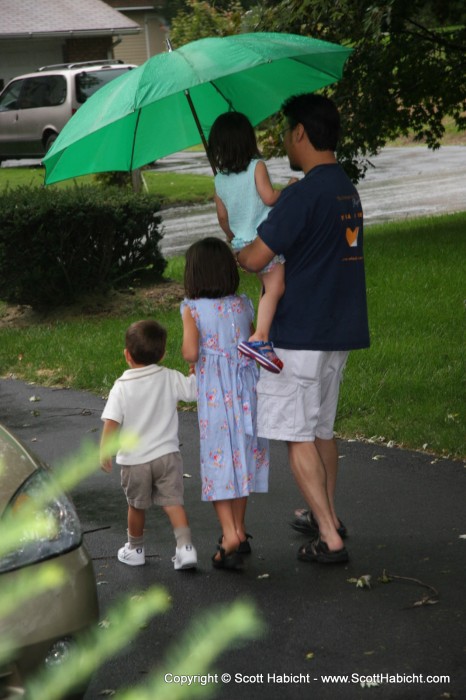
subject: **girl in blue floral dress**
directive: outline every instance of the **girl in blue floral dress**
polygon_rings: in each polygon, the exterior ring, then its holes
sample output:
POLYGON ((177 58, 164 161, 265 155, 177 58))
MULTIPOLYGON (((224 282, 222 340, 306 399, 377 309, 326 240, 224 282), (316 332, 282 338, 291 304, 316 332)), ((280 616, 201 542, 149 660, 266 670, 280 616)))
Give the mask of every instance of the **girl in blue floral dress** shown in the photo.
POLYGON ((182 349, 183 359, 196 364, 202 491, 202 500, 212 501, 222 529, 222 537, 212 561, 216 568, 236 569, 242 566, 242 554, 251 552, 244 524, 247 498, 251 492, 267 492, 269 467, 268 441, 256 436, 256 422, 258 370, 254 361, 238 352, 238 344, 249 337, 253 329, 253 306, 247 295, 238 295, 239 277, 237 266, 230 248, 221 240, 213 237, 203 239, 193 244, 186 253, 185 282, 186 297, 181 306, 184 333, 182 349))

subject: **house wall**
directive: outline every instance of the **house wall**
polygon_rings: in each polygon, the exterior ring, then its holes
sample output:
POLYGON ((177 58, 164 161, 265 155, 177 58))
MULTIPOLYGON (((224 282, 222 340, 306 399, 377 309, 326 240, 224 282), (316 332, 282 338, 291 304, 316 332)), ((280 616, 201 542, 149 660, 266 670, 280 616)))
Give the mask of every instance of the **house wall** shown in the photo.
POLYGON ((36 39, 32 38, 9 40, 0 40, 0 90, 2 79, 4 86, 13 78, 19 75, 36 71, 40 66, 82 61, 113 58, 112 45, 112 37, 106 35, 100 37, 87 37, 67 39, 59 38, 36 39))
POLYGON ((122 37, 122 41, 114 47, 114 57, 122 60, 127 63, 133 63, 140 65, 153 55, 160 53, 166 50, 165 39, 167 35, 167 28, 162 18, 156 13, 148 11, 125 11, 124 14, 130 19, 138 23, 142 29, 141 33, 137 35, 126 35, 122 37))
MULTIPOLYGON (((168 34, 168 29, 162 17, 157 11, 145 8, 125 10, 124 15, 141 26, 142 32, 136 35, 83 37, 66 38, 66 37, 29 38, 0 39, 0 89, 13 78, 25 73, 34 72, 39 66, 68 62, 105 59, 115 57, 127 63, 140 65, 152 56, 166 50, 165 39, 168 34)), ((131 1, 125 0, 125 4, 131 1)))
POLYGON ((0 40, 0 78, 5 84, 18 75, 35 71, 39 67, 44 65, 63 62, 64 39, 30 39, 0 40))
POLYGON ((75 38, 67 40, 63 52, 65 62, 69 63, 74 62, 105 59, 109 58, 113 58, 112 37, 105 36, 99 37, 87 37, 75 38))

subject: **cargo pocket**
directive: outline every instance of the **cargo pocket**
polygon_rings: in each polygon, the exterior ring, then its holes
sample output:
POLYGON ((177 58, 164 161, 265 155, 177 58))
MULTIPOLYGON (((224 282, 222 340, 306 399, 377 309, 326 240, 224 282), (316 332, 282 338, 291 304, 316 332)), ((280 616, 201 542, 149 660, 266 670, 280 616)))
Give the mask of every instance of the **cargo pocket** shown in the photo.
POLYGON ((260 433, 272 438, 279 439, 286 439, 287 434, 294 430, 296 414, 297 396, 296 387, 292 385, 264 379, 262 377, 257 386, 258 402, 258 426, 260 433))

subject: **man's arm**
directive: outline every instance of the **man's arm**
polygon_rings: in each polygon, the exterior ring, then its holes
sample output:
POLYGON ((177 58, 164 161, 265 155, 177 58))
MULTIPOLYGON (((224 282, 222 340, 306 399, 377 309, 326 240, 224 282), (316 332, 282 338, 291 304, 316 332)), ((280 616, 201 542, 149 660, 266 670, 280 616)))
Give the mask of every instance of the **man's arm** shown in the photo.
POLYGON ((244 269, 251 272, 258 272, 270 262, 275 255, 274 251, 267 246, 258 236, 254 241, 240 250, 236 257, 240 266, 244 269))

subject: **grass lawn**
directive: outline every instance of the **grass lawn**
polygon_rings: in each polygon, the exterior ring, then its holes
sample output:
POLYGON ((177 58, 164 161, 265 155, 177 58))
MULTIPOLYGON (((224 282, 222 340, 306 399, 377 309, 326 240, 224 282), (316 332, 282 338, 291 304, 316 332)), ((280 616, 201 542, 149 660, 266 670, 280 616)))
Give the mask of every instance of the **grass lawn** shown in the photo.
MULTIPOLYGON (((466 256, 466 213, 369 227, 366 233, 366 266, 372 346, 367 350, 354 352, 350 357, 341 394, 336 430, 341 436, 371 438, 459 459, 466 455, 464 409, 464 271, 460 263, 466 256)), ((105 394, 125 368, 122 352, 125 328, 135 319, 152 316, 168 327, 169 341, 165 364, 186 372, 187 366, 180 356, 181 326, 179 303, 182 297, 183 257, 169 260, 166 277, 173 281, 154 288, 130 290, 101 299, 93 299, 72 309, 62 309, 41 317, 27 310, 15 310, 0 304, 1 341, 0 348, 0 376, 12 376, 41 384, 66 386, 105 394)), ((260 288, 254 275, 241 274, 241 288, 257 302, 260 288)))
POLYGON ((371 227, 366 230, 366 261, 371 342, 370 350, 352 353, 342 391, 338 422, 339 429, 346 435, 381 436, 396 443, 461 457, 466 454, 465 438, 464 307, 465 292, 464 269, 460 263, 466 253, 466 213, 371 227))

